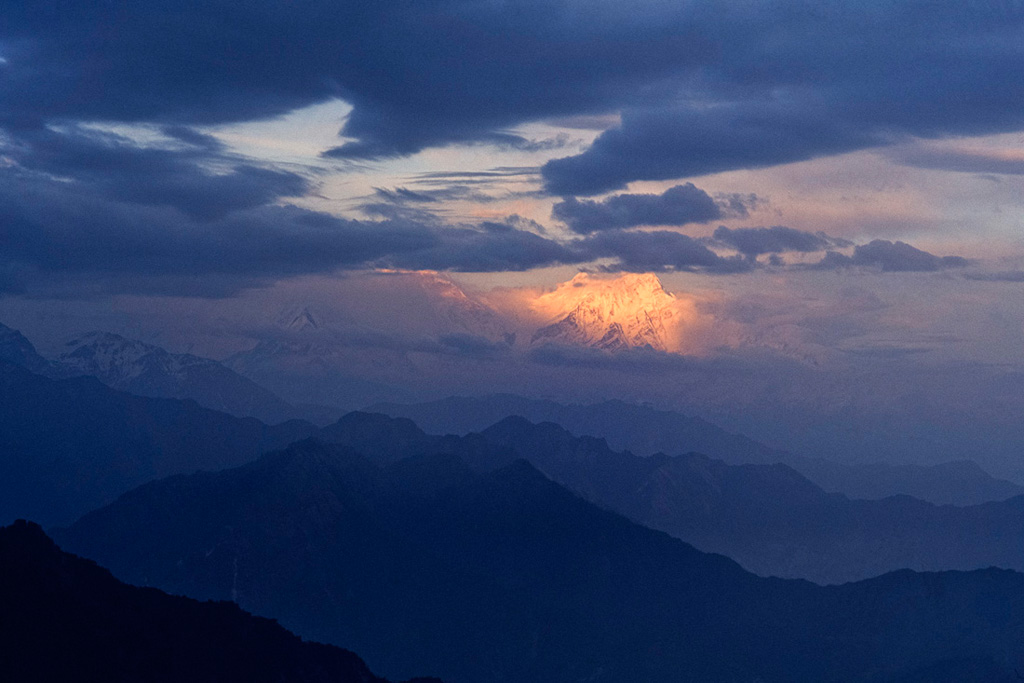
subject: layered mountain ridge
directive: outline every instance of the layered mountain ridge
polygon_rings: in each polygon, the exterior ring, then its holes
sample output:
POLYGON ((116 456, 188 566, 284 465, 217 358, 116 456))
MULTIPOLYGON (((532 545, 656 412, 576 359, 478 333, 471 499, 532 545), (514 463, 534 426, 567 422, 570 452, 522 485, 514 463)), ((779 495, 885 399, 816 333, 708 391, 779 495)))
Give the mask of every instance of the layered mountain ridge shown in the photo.
MULTIPOLYGON (((516 458, 482 473, 460 455, 433 453, 376 465, 349 448, 304 441, 239 469, 167 479, 141 487, 57 535, 66 547, 102 562, 123 579, 203 598, 236 598, 243 608, 275 618, 302 635, 355 649, 375 670, 396 678, 425 670, 456 683, 525 680, 549 683, 579 680, 665 683, 683 680, 750 681, 1011 681, 1024 634, 1024 576, 1004 570, 918 574, 906 570, 864 582, 831 587, 752 576, 726 557, 710 555, 588 503, 516 458)), ((364 437, 381 425, 359 416, 364 437)))
POLYGON ((219 469, 249 462, 264 452, 315 433, 315 425, 293 420, 270 427, 254 418, 241 418, 202 407, 192 401, 138 396, 112 389, 93 377, 82 376, 56 380, 33 373, 14 363, 0 361, 0 524, 22 516, 44 524, 69 523, 87 511, 111 501, 133 487, 159 477, 202 469, 219 469))
POLYGON ((1024 493, 1024 487, 992 476, 974 462, 951 462, 931 466, 877 463, 845 464, 827 460, 801 457, 729 431, 699 417, 616 400, 584 405, 563 403, 508 394, 494 394, 480 397, 451 397, 436 401, 412 404, 381 403, 368 406, 365 411, 409 418, 428 432, 436 434, 465 434, 481 431, 511 415, 522 416, 535 423, 554 422, 576 435, 606 438, 612 449, 647 456, 660 452, 672 454, 694 451, 733 465, 786 463, 827 491, 842 493, 850 498, 879 499, 897 495, 908 495, 933 503, 965 506, 1007 499, 1024 493))

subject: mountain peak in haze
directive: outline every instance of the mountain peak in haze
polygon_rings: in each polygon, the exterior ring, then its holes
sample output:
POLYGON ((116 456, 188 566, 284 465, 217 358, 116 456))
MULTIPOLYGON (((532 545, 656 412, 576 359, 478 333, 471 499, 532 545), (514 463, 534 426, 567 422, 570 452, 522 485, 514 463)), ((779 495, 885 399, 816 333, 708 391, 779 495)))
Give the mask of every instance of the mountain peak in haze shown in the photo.
POLYGON ((533 344, 551 342, 599 348, 612 351, 630 348, 649 348, 661 351, 671 350, 674 345, 674 333, 678 318, 676 297, 665 291, 659 278, 654 274, 626 274, 616 278, 598 278, 585 273, 579 273, 569 281, 561 284, 553 291, 542 295, 534 301, 533 308, 539 312, 550 315, 553 322, 539 329, 532 337, 533 344))
POLYGON ((286 329, 294 331, 315 330, 320 329, 322 325, 318 318, 309 308, 305 306, 298 310, 291 312, 285 316, 283 325, 286 329))
MULTIPOLYGON (((145 372, 149 361, 159 358, 163 360, 171 358, 171 354, 160 348, 140 341, 126 338, 109 332, 93 331, 73 339, 65 345, 66 351, 60 355, 59 362, 70 372, 76 371, 81 374, 96 376, 109 385, 122 389, 119 385, 145 372)), ((179 364, 187 359, 201 361, 198 357, 186 356, 179 356, 179 364)))
POLYGON ((242 416, 253 416, 269 422, 280 422, 293 416, 294 409, 279 397, 214 360, 189 354, 174 354, 160 347, 107 332, 90 332, 69 342, 57 360, 62 376, 86 375, 95 377, 112 388, 144 396, 185 399, 190 398, 207 407, 242 416))

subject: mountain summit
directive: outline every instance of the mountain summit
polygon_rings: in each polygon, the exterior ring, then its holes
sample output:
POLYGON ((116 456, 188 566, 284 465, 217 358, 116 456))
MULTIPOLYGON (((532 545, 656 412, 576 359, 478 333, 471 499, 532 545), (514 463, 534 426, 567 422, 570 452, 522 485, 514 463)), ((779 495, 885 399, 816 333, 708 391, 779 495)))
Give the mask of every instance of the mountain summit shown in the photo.
POLYGON ((308 306, 304 306, 299 309, 294 309, 287 312, 283 315, 278 326, 291 331, 317 330, 321 328, 322 324, 317 316, 312 312, 308 306))
POLYGON ((561 284, 554 291, 542 295, 534 301, 533 308, 540 313, 550 315, 554 321, 536 331, 532 339, 533 344, 551 342, 594 347, 609 350, 647 347, 662 351, 672 350, 678 317, 676 297, 665 291, 658 277, 653 274, 629 274, 613 279, 595 278, 586 273, 579 273, 569 281, 561 284))
POLYGON ((112 388, 144 396, 195 400, 200 405, 239 416, 253 416, 273 424, 294 417, 295 410, 280 397, 214 360, 189 354, 174 354, 160 347, 106 332, 91 332, 69 342, 57 360, 62 376, 69 377, 84 375, 93 376, 112 388))

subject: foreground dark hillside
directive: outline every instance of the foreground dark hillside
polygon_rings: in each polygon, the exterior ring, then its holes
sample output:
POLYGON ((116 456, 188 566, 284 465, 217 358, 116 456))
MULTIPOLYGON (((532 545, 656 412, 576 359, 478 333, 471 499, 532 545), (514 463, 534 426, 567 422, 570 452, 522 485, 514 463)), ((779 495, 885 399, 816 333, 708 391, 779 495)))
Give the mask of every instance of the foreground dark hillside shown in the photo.
POLYGON ((111 389, 91 377, 51 380, 0 359, 0 524, 21 517, 34 519, 45 525, 69 523, 85 512, 114 500, 118 495, 146 481, 176 473, 231 467, 251 461, 263 453, 315 432, 315 426, 298 420, 271 427, 253 418, 240 418, 201 407, 192 401, 140 397, 111 389))
POLYGON ((488 473, 475 472, 456 455, 424 455, 379 467, 348 449, 306 441, 235 470, 175 477, 143 486, 57 535, 62 545, 109 566, 119 578, 201 598, 235 598, 244 609, 275 618, 305 637, 332 642, 359 652, 375 670, 398 679, 426 671, 452 681, 932 681, 1009 681, 1024 658, 1024 576, 1005 570, 919 574, 907 571, 837 587, 753 576, 725 557, 704 554, 677 540, 600 509, 549 480, 522 460, 488 473))
POLYGON ((0 678, 10 683, 35 683, 44 681, 149 682, 209 682, 244 681, 248 683, 387 683, 373 675, 357 655, 339 648, 303 641, 272 621, 249 615, 230 602, 202 603, 186 598, 169 596, 155 589, 125 586, 96 564, 60 551, 37 525, 21 521, 0 530, 0 678))

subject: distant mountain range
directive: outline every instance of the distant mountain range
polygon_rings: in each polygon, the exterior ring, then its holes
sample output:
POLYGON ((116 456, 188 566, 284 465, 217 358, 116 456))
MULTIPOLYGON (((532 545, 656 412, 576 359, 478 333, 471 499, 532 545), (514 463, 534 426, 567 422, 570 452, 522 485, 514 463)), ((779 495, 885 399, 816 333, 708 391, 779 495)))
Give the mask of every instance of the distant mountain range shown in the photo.
POLYGON ((165 398, 191 399, 206 407, 239 416, 252 416, 272 424, 299 417, 301 412, 270 391, 214 360, 189 354, 173 354, 160 347, 106 332, 91 332, 69 342, 55 359, 44 359, 20 332, 0 324, 0 359, 54 379, 87 376, 95 377, 110 387, 142 396, 165 398))
POLYGON ((967 460, 951 461, 934 465, 896 464, 879 462, 871 463, 845 464, 819 458, 804 458, 789 456, 785 461, 827 491, 836 491, 854 499, 878 499, 895 495, 905 495, 939 504, 965 506, 1005 500, 1015 496, 1024 495, 1024 487, 1012 482, 994 477, 975 462, 967 460))
POLYGON ((187 598, 167 595, 155 589, 126 586, 93 563, 61 551, 37 525, 22 521, 0 529, 0 628, 0 678, 9 683, 35 683, 45 681, 136 683, 162 681, 276 683, 388 683, 372 674, 360 657, 339 648, 303 641, 272 621, 247 614, 230 602, 203 603, 187 598))
MULTIPOLYGON (((11 364, 0 363, 0 522, 28 516, 48 525, 65 524, 145 482, 173 474, 222 469, 250 462, 267 451, 310 436, 346 445, 381 464, 441 452, 458 454, 477 467, 492 467, 524 457, 548 475, 596 503, 711 551, 726 553, 755 573, 836 582, 872 576, 900 567, 923 569, 966 569, 991 565, 1024 569, 1024 558, 1016 539, 1024 536, 1020 497, 997 503, 960 508, 940 507, 905 497, 856 502, 824 491, 783 464, 733 466, 699 454, 639 456, 613 450, 601 439, 573 436, 554 424, 533 425, 521 419, 508 419, 473 436, 429 437, 411 421, 356 413, 322 429, 298 420, 271 427, 251 418, 237 418, 184 401, 138 397, 113 390, 89 377, 53 381, 11 364)), ((726 436, 741 445, 749 445, 742 437, 726 436)))
POLYGON ((1024 538, 1024 495, 1001 502, 966 507, 938 506, 905 496, 874 500, 854 500, 825 491, 786 465, 732 465, 698 454, 638 456, 612 450, 604 439, 574 436, 554 423, 533 424, 522 418, 508 418, 478 433, 465 436, 428 436, 407 418, 392 419, 382 415, 353 413, 319 432, 319 439, 342 444, 384 465, 412 456, 442 452, 455 454, 477 468, 492 469, 524 458, 552 479, 594 503, 654 529, 665 531, 705 551, 723 553, 757 574, 835 583, 868 578, 901 568, 924 570, 973 569, 992 565, 1024 571, 1024 548, 1016 539, 1024 538))
POLYGON ((875 500, 851 500, 842 495, 827 493, 786 465, 729 465, 696 453, 673 456, 658 454, 645 458, 611 450, 603 439, 576 437, 551 422, 535 425, 521 418, 509 418, 481 432, 486 443, 509 449, 506 458, 525 457, 548 476, 591 501, 649 527, 665 531, 706 551, 723 553, 757 574, 808 579, 821 583, 839 583, 867 578, 900 568, 923 570, 969 569, 992 566, 1024 571, 1024 496, 968 507, 938 506, 903 495, 875 500))
POLYGON ((482 397, 454 397, 432 402, 413 404, 380 403, 367 407, 367 411, 411 419, 431 434, 465 434, 482 430, 508 416, 522 416, 533 422, 555 422, 575 434, 605 438, 614 450, 626 450, 644 456, 660 453, 698 452, 731 464, 754 464, 787 463, 826 490, 861 499, 879 499, 895 495, 907 495, 938 504, 973 505, 1024 494, 1024 486, 990 476, 976 464, 966 461, 946 463, 932 466, 877 463, 850 465, 817 458, 800 457, 723 429, 701 418, 615 400, 589 405, 570 405, 506 394, 482 397))
POLYGON ((188 354, 173 354, 159 347, 105 332, 94 332, 70 341, 55 362, 63 376, 85 375, 95 377, 108 386, 142 396, 193 399, 206 407, 241 416, 254 416, 270 424, 296 417, 298 411, 275 394, 216 361, 188 354))
POLYGON ((124 580, 201 598, 234 599, 245 609, 274 618, 304 636, 358 650, 372 668, 394 678, 428 672, 453 682, 566 681, 1011 681, 1024 656, 1024 575, 997 569, 929 574, 900 571, 873 580, 834 587, 755 577, 724 557, 701 553, 685 543, 633 523, 577 497, 519 459, 485 473, 472 469, 456 454, 425 455, 378 466, 346 447, 304 441, 235 470, 174 477, 145 485, 55 535, 64 548, 98 560, 124 580))
POLYGON ((199 406, 193 401, 141 397, 111 389, 92 376, 55 380, 32 373, 20 366, 0 360, 0 524, 21 516, 47 524, 67 523, 140 484, 159 477, 203 469, 219 469, 250 462, 264 452, 317 432, 315 425, 294 420, 271 427, 253 418, 240 418, 199 406))

